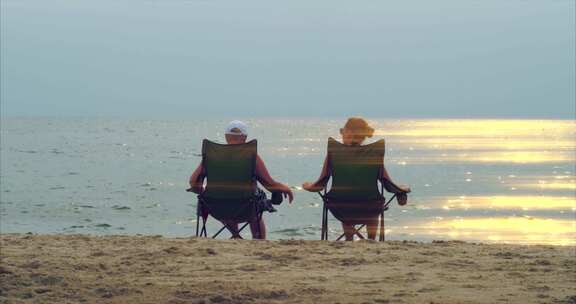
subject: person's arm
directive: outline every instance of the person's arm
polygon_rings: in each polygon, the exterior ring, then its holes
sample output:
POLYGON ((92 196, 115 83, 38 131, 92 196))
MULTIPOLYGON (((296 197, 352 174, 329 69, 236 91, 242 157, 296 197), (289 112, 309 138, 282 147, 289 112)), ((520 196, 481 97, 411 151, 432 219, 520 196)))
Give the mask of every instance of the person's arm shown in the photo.
POLYGON ((410 187, 401 185, 397 185, 397 184, 393 182, 384 165, 380 168, 380 174, 379 179, 386 191, 390 192, 395 194, 397 199, 398 204, 402 206, 407 204, 407 194, 411 192, 410 187))
POLYGON ((382 167, 380 169, 380 180, 386 179, 387 180, 392 181, 392 179, 389 175, 384 165, 382 165, 382 167))
POLYGON ((328 160, 328 156, 326 156, 321 173, 318 179, 314 183, 308 182, 303 183, 302 185, 303 189, 304 189, 311 192, 318 192, 324 189, 330 177, 329 170, 328 160))
POLYGON ((384 186, 387 188, 391 188, 389 187, 395 188, 396 191, 392 191, 395 193, 401 193, 399 192, 407 193, 411 192, 411 191, 410 187, 403 185, 399 185, 394 182, 388 173, 384 165, 383 165, 380 170, 380 174, 379 179, 381 183, 385 183, 388 184, 384 186))
POLYGON ((284 195, 284 197, 288 197, 290 204, 293 199, 293 194, 290 188, 286 185, 276 181, 272 178, 267 169, 262 159, 257 155, 256 162, 256 173, 258 181, 268 190, 272 192, 282 192, 284 195))
POLYGON ((201 194, 204 190, 204 180, 205 176, 203 164, 201 162, 190 177, 189 182, 190 188, 186 190, 189 191, 199 194, 201 194))

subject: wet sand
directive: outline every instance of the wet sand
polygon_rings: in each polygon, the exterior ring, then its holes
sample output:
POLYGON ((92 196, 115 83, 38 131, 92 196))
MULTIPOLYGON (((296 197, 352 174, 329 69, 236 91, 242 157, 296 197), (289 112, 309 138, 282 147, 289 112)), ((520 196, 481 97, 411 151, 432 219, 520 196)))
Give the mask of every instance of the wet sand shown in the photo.
POLYGON ((300 303, 576 303, 576 247, 496 245, 450 242, 419 243, 413 242, 356 242, 352 243, 290 240, 275 241, 221 240, 186 238, 174 239, 150 236, 23 235, 15 234, 2 234, 1 240, 0 285, 0 303, 300 303))

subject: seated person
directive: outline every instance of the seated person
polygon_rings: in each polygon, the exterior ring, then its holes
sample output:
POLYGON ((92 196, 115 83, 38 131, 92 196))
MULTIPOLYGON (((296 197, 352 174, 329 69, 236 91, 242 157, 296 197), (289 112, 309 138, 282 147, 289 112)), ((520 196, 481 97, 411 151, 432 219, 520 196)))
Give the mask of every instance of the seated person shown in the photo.
MULTIPOLYGON (((275 181, 270 175, 262 159, 258 155, 256 158, 255 172, 257 181, 271 192, 280 192, 292 202, 293 198, 293 194, 290 188, 284 184, 275 181)), ((225 130, 225 137, 227 144, 233 145, 246 143, 247 135, 247 125, 240 121, 232 121, 225 130)), ((206 177, 205 170, 202 163, 201 163, 192 174, 189 180, 190 190, 195 193, 200 194, 204 192, 204 181, 206 177)), ((262 218, 258 223, 257 220, 250 222, 250 228, 254 239, 266 239, 266 229, 262 218), (259 230, 260 235, 257 234, 259 230)), ((254 184, 254 195, 259 198, 266 199, 265 193, 257 187, 256 181, 254 184)), ((225 225, 238 232, 238 223, 234 222, 226 222, 225 225)))
MULTIPOLYGON (((342 144, 349 146, 360 146, 364 142, 366 138, 373 136, 374 130, 365 120, 361 118, 353 117, 348 120, 344 127, 339 130, 342 137, 342 144)), ((302 186, 305 190, 313 192, 319 192, 325 188, 331 176, 328 154, 325 159, 322 171, 317 181, 313 183, 309 182, 305 182, 302 186)), ((380 215, 375 213, 373 218, 367 219, 366 223, 368 238, 374 240, 376 236, 378 228, 378 216, 380 215)), ((405 206, 407 199, 406 193, 410 192, 410 187, 405 187, 393 185, 402 192, 397 193, 398 203, 405 206)), ((354 225, 346 222, 342 222, 342 226, 345 234, 346 240, 351 241, 354 235, 354 225)), ((382 182, 386 181, 393 184, 392 180, 382 162, 379 172, 378 180, 382 182)))

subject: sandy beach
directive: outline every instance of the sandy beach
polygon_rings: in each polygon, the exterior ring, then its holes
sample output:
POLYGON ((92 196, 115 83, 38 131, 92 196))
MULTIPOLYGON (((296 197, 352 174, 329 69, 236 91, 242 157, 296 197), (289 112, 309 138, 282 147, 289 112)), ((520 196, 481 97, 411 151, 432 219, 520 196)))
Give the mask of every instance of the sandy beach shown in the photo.
POLYGON ((222 240, 183 238, 174 239, 149 236, 28 235, 16 234, 1 234, 0 303, 361 303, 576 303, 576 258, 575 247, 495 245, 440 241, 431 243, 401 242, 356 242, 352 243, 290 240, 272 241, 222 240))

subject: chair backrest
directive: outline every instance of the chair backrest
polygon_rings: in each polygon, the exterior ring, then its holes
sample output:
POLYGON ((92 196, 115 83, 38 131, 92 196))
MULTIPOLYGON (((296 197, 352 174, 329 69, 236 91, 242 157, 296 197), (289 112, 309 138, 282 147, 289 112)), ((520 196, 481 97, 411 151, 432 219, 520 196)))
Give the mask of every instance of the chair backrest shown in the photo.
POLYGON ((257 153, 257 140, 252 140, 243 144, 235 144, 231 145, 223 144, 218 144, 205 139, 202 145, 202 150, 203 164, 205 171, 207 182, 205 191, 203 194, 204 198, 215 200, 236 200, 240 201, 251 198, 254 194, 255 168, 257 153))
POLYGON ((327 196, 332 199, 341 200, 378 200, 382 198, 378 188, 378 179, 383 162, 385 143, 383 139, 371 144, 360 146, 349 146, 341 143, 330 137, 328 143, 328 152, 329 166, 332 179, 332 184, 329 192, 327 196))

